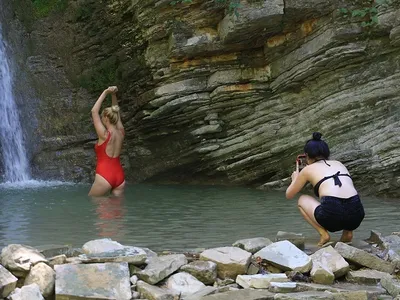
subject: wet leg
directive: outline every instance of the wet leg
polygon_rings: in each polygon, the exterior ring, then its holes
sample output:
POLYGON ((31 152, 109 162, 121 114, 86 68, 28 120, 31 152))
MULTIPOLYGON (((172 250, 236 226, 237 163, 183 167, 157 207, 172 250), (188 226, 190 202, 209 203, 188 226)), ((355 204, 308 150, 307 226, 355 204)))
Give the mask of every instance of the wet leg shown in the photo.
POLYGON ((111 186, 106 179, 98 174, 95 175, 95 180, 90 190, 88 195, 96 197, 103 196, 108 193, 111 189, 111 186))
POLYGON ((327 230, 321 226, 319 224, 315 219, 314 214, 316 207, 320 205, 320 203, 312 197, 307 195, 301 195, 298 201, 298 206, 301 213, 307 222, 315 228, 320 235, 320 240, 318 244, 320 246, 324 245, 325 243, 329 242, 330 238, 330 236, 327 230))
POLYGON ((125 180, 123 183, 114 189, 112 190, 112 194, 115 196, 119 197, 123 195, 125 186, 125 180))

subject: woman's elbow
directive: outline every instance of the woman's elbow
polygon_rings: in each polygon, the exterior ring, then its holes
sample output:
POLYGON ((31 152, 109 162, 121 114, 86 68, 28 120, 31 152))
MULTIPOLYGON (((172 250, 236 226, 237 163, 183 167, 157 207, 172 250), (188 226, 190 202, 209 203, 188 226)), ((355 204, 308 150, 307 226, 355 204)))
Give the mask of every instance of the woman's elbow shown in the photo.
POLYGON ((292 199, 294 196, 292 193, 291 194, 289 190, 286 190, 285 196, 286 194, 286 199, 292 199))

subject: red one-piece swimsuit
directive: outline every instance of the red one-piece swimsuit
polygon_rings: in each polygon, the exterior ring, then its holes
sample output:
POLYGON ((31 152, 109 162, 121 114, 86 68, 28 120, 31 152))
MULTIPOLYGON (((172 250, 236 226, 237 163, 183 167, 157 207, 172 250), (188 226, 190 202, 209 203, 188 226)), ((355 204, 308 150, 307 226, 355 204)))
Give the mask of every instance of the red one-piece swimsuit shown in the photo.
POLYGON ((105 141, 101 144, 96 143, 95 150, 97 158, 97 162, 96 173, 106 179, 113 189, 121 185, 125 181, 124 172, 122 166, 120 162, 120 157, 111 157, 107 155, 106 150, 107 145, 111 137, 111 134, 108 130, 108 135, 105 141))

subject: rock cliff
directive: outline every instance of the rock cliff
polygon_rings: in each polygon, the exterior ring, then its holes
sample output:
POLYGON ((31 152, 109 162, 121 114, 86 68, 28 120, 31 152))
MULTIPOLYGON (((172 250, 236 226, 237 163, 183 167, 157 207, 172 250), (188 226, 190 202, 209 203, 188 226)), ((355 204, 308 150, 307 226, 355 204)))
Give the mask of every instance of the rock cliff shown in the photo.
POLYGON ((41 176, 60 177, 71 180, 91 180, 95 159, 92 147, 95 141, 89 111, 102 88, 112 84, 119 84, 122 110, 127 134, 124 157, 128 178, 132 181, 180 182, 214 184, 236 184, 276 186, 293 171, 295 157, 314 131, 321 131, 331 147, 332 157, 343 161, 348 167, 360 189, 374 194, 400 195, 400 1, 379 1, 291 0, 243 1, 232 13, 214 1, 194 0, 189 3, 147 0, 90 0, 58 1, 64 5, 44 13, 27 0, 22 10, 20 1, 5 0, 14 33, 25 36, 23 51, 15 51, 21 72, 31 79, 29 83, 37 95, 37 144, 32 154, 32 164, 41 176))

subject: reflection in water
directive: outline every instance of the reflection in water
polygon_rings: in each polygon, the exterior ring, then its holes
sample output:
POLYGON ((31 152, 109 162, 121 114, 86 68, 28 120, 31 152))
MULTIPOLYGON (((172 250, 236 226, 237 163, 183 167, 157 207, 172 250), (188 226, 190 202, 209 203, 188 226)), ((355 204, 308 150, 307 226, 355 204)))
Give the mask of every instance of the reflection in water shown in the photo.
MULTIPOLYGON (((308 241, 317 243, 318 235, 313 228, 304 221, 297 208, 297 200, 286 200, 283 192, 265 192, 247 188, 184 186, 165 186, 140 184, 128 186, 124 198, 104 198, 92 199, 87 197, 87 185, 27 188, 22 190, 15 189, 11 190, 0 186, 0 202, 2 206, 0 213, 0 248, 11 243, 22 243, 34 246, 49 244, 69 244, 79 247, 88 241, 99 238, 109 237, 123 244, 141 247, 147 247, 155 251, 164 250, 176 250, 225 246, 230 245, 239 239, 254 237, 267 237, 273 240, 279 230, 292 232, 303 233, 308 241)), ((355 239, 367 239, 372 229, 387 235, 400 228, 400 222, 398 218, 400 211, 400 199, 387 199, 368 197, 362 197, 366 216, 359 229, 355 231, 355 239)), ((339 233, 331 235, 334 241, 341 237, 339 233)))
POLYGON ((124 206, 124 196, 111 196, 107 197, 93 197, 92 201, 96 208, 95 208, 98 218, 94 224, 99 231, 99 237, 108 237, 115 240, 124 239, 124 223, 121 221, 124 217, 126 213, 126 209, 124 206))

